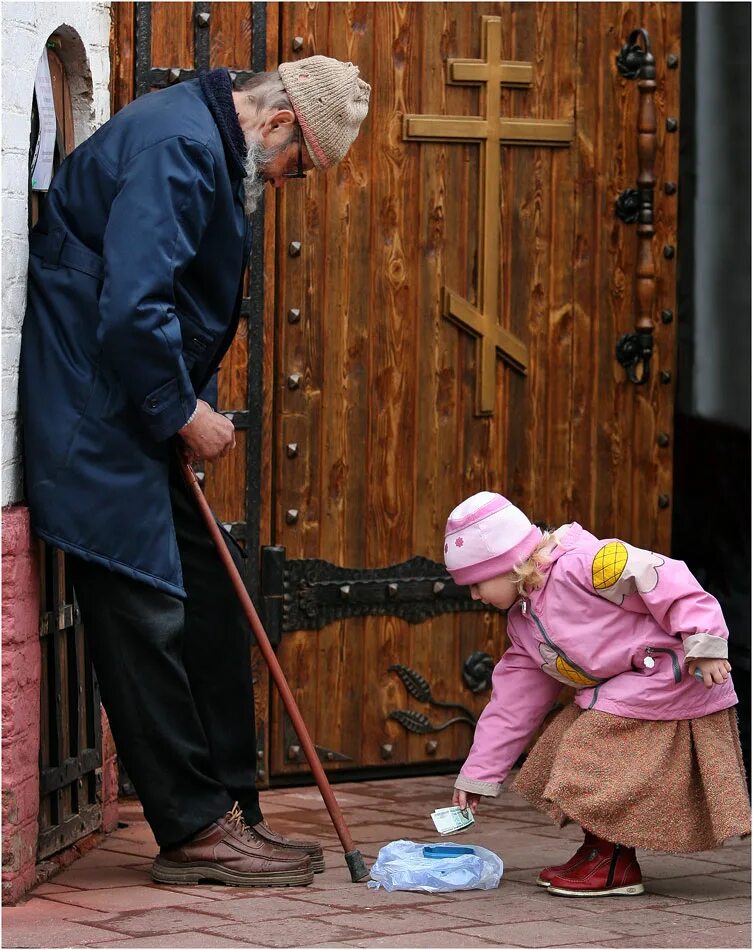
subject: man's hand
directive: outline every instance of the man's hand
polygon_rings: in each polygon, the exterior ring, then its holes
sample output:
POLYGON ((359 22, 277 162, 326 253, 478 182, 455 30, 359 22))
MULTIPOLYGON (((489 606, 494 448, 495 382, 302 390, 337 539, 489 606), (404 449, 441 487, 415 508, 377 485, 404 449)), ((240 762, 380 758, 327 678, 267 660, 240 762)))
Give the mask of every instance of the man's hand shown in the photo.
POLYGON ((458 806, 464 810, 468 807, 470 807, 472 814, 475 815, 481 796, 476 793, 467 792, 456 788, 454 791, 452 804, 458 806))
POLYGON ((696 668, 702 672, 704 686, 708 689, 712 688, 714 684, 722 685, 728 678, 731 667, 730 663, 726 660, 722 659, 704 658, 693 658, 688 661, 688 668, 690 675, 694 675, 696 668))
POLYGON ((184 443, 184 456, 189 463, 204 460, 213 460, 226 455, 235 445, 235 429, 232 422, 222 415, 213 411, 209 404, 199 399, 197 405, 198 410, 191 421, 177 431, 184 443))

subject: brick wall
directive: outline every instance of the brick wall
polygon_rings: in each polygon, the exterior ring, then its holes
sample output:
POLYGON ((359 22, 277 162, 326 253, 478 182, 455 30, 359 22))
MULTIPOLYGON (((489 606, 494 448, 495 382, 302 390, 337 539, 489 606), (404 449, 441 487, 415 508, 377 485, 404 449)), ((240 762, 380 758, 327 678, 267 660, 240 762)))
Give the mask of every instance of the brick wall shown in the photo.
MULTIPOLYGON (((68 73, 73 105, 76 143, 82 141, 109 117, 109 53, 110 3, 15 3, 2 5, 2 206, 3 228, 2 255, 2 437, 1 444, 2 492, 2 891, 4 904, 14 902, 35 882, 39 797, 39 755, 41 654, 39 636, 39 580, 27 509, 23 504, 21 449, 17 391, 21 333, 25 306, 28 253, 28 163, 32 97, 37 64, 50 34, 57 33, 64 39, 59 51, 68 73)), ((103 713, 103 831, 112 830, 117 822, 117 774, 113 742, 103 713)), ((87 847, 86 841, 58 857, 58 863, 66 863, 87 847)))

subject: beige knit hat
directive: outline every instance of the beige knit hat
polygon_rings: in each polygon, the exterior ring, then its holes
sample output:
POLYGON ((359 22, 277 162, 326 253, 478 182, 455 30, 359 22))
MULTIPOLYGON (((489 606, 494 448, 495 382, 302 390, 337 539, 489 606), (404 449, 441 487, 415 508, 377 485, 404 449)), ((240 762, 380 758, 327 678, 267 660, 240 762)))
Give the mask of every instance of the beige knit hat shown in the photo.
POLYGON ((342 161, 358 134, 359 128, 368 111, 370 86, 360 78, 358 66, 321 55, 316 55, 298 61, 279 64, 278 70, 302 131, 310 157, 317 168, 325 169, 342 161))

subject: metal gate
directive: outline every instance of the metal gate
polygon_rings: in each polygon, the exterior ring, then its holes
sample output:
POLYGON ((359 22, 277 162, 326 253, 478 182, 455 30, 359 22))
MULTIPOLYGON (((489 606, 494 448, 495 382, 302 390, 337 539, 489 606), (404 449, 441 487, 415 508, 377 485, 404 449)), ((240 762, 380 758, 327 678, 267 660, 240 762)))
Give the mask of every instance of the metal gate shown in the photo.
MULTIPOLYGON (((40 780, 39 832, 37 858, 41 860, 66 847, 100 826, 102 817, 101 798, 101 737, 100 698, 85 640, 79 612, 67 574, 64 553, 39 541, 41 671, 39 767, 40 780)), ((53 35, 47 44, 57 123, 54 170, 74 147, 71 98, 64 67, 55 50, 59 41, 53 35)), ((41 193, 32 191, 29 185, 29 224, 32 228, 38 218, 41 193)), ((39 133, 37 106, 33 100, 31 155, 39 133)))

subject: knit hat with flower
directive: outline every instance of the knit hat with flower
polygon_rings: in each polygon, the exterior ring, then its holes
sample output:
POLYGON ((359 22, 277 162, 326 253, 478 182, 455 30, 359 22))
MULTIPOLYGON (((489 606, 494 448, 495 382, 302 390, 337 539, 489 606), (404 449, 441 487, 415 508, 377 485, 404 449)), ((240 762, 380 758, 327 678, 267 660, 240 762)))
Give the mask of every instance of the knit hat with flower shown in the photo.
POLYGON ((542 532, 530 522, 524 513, 500 494, 482 491, 465 500, 451 512, 446 525, 444 552, 446 567, 458 585, 476 584, 512 570, 514 566, 528 559, 542 539, 542 532))
POLYGON ((295 62, 281 63, 277 69, 290 100, 312 161, 317 168, 325 169, 342 161, 357 136, 360 126, 368 111, 370 86, 360 78, 358 66, 320 55, 315 55, 295 62))

